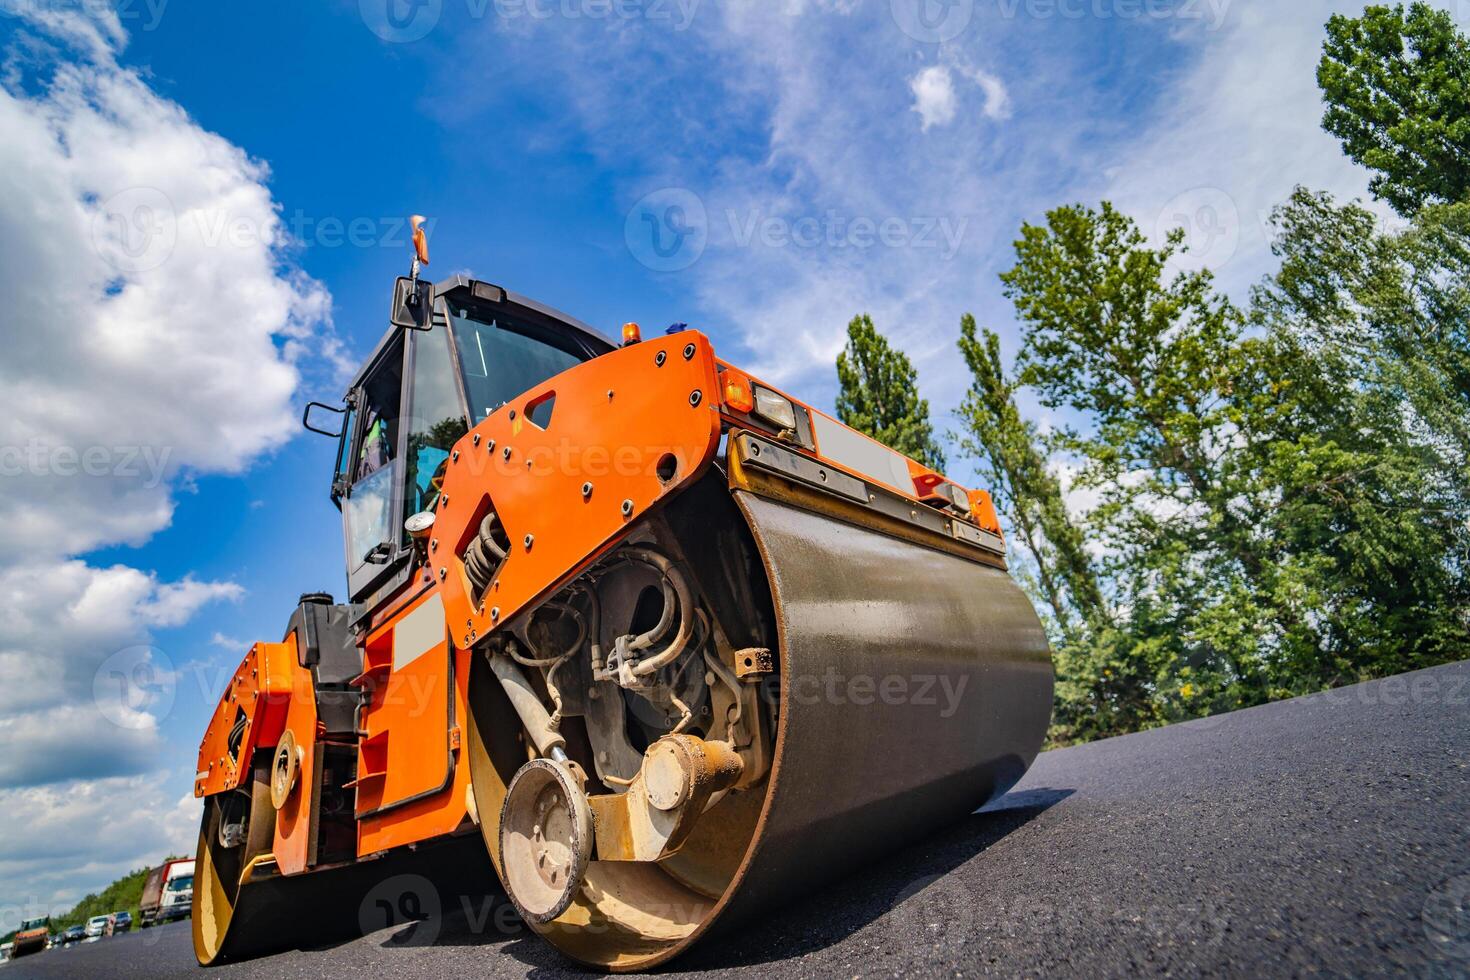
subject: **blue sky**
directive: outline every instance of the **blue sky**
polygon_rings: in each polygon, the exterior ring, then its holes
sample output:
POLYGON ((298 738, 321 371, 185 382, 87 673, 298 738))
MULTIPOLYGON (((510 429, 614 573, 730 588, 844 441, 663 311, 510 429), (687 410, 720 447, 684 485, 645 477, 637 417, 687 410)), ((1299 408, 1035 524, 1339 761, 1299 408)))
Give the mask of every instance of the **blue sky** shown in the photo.
POLYGON ((463 270, 555 305, 611 333, 630 318, 653 330, 683 320, 710 333, 719 352, 824 407, 835 395, 834 359, 850 316, 865 311, 914 358, 941 429, 968 384, 953 348, 962 312, 1015 336, 997 280, 1019 226, 1061 203, 1113 199, 1154 235, 1186 222, 1196 254, 1238 296, 1271 265, 1262 217, 1298 183, 1359 197, 1367 180, 1320 131, 1313 72, 1325 17, 1352 4, 1250 0, 448 0, 208 3, 191 0, 0 0, 1 112, 10 146, 0 153, 1 296, 21 313, 8 319, 0 384, 12 403, 0 428, 9 492, 0 517, 12 529, 0 592, 19 613, 0 629, 0 678, 21 695, 0 706, 0 810, 0 930, 24 908, 62 908, 131 867, 192 847, 197 806, 187 797, 198 738, 222 682, 252 639, 277 639, 299 592, 344 589, 339 519, 326 494, 333 446, 295 425, 305 400, 335 400, 349 371, 382 334, 391 279, 407 269, 406 215, 432 216, 432 278, 463 270), (136 231, 110 222, 147 214, 168 232, 137 253, 136 231), (102 473, 79 477, 60 450, 96 448, 102 473), (162 451, 156 473, 123 464, 128 447, 162 451), (118 703, 108 684, 123 674, 147 680, 118 703))

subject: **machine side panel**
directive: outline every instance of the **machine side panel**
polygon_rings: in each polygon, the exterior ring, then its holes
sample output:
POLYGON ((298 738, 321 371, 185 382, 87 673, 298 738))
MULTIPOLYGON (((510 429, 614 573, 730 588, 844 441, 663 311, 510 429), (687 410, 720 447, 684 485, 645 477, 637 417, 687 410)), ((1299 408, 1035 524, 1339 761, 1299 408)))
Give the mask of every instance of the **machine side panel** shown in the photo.
POLYGON ((464 650, 561 585, 610 546, 647 511, 697 478, 713 457, 721 431, 714 356, 705 336, 688 331, 616 350, 557 375, 499 409, 458 442, 451 456, 438 505, 429 559, 444 592, 444 602, 455 645, 464 650), (463 553, 493 505, 510 546, 485 596, 475 595, 463 561, 463 553))
POLYGON ((442 597, 438 589, 431 589, 367 637, 363 676, 357 682, 365 691, 358 751, 356 806, 358 817, 381 813, 447 787, 451 765, 451 663, 442 597))
POLYGON ((311 699, 310 673, 297 669, 295 636, 288 636, 284 643, 258 643, 252 646, 227 684, 208 726, 200 747, 194 789, 195 797, 209 796, 241 786, 249 777, 251 756, 257 748, 274 748, 285 723, 288 707, 296 695, 311 699))

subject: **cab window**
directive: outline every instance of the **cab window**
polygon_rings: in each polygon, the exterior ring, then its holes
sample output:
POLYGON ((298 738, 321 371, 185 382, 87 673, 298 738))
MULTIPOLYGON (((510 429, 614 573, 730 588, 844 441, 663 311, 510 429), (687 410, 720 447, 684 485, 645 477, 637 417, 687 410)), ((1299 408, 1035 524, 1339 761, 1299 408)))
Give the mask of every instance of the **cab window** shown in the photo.
POLYGON ((554 331, 525 320, 503 314, 454 311, 450 316, 471 414, 476 425, 505 403, 550 378, 590 358, 593 354, 566 331, 554 331))
POLYGON ((450 451, 454 445, 468 430, 449 351, 447 330, 436 328, 429 332, 414 334, 411 403, 409 410, 406 463, 407 472, 403 519, 417 512, 431 509, 441 489, 450 451))
POLYGON ((403 341, 400 337, 386 353, 379 366, 364 382, 358 397, 356 435, 342 469, 351 487, 343 506, 347 544, 347 558, 352 590, 355 595, 363 583, 375 574, 371 566, 382 566, 388 562, 396 539, 393 526, 396 475, 400 467, 397 460, 402 382, 403 341))

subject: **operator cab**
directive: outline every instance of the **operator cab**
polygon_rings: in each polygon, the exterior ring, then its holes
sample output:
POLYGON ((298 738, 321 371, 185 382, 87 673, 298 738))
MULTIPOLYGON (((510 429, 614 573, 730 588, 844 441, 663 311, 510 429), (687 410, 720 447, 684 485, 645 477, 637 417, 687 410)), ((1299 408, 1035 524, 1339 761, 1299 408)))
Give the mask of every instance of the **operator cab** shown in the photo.
POLYGON ((403 524, 411 514, 434 509, 450 451, 460 438, 510 399, 573 366, 613 349, 615 345, 588 325, 496 286, 459 276, 428 290, 433 307, 425 328, 391 328, 346 394, 332 498, 343 514, 350 601, 369 610, 408 581, 413 547, 403 524))

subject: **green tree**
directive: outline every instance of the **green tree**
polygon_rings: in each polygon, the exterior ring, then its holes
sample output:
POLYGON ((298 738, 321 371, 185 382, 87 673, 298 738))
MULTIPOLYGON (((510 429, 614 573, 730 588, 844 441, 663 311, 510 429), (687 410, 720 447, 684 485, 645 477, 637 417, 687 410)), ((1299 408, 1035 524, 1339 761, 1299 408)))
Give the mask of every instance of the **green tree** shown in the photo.
POLYGON ((973 379, 959 413, 966 430, 961 442, 962 450, 982 463, 981 477, 992 489, 998 506, 1034 561, 1036 584, 1046 600, 1061 635, 1074 638, 1089 625, 1101 625, 1108 620, 1107 608, 1082 532, 1067 512, 1060 482, 1051 471, 1033 425, 1023 419, 1014 398, 1015 384, 1007 378, 1001 359, 999 337, 989 329, 979 332, 972 314, 963 315, 959 348, 973 379))
POLYGON ((1334 15, 1327 24, 1327 36, 1317 78, 1327 106, 1323 127, 1341 140, 1348 157, 1377 172, 1370 185, 1372 192, 1407 217, 1429 203, 1453 203, 1465 200, 1470 188, 1470 43, 1447 12, 1416 1, 1408 7, 1369 6, 1359 18, 1334 15))
POLYGON ((890 346, 886 338, 877 331, 870 316, 862 314, 853 318, 848 327, 848 343, 837 359, 839 390, 836 407, 839 420, 937 471, 944 471, 945 460, 932 431, 927 400, 919 398, 916 372, 905 353, 890 346))
POLYGON ((1311 621, 1275 594, 1273 565, 1256 532, 1252 514, 1262 490, 1247 484, 1228 458, 1236 428, 1234 394, 1250 350, 1242 339, 1243 316, 1214 287, 1209 272, 1172 273, 1183 235, 1175 233, 1160 248, 1151 246, 1131 220, 1105 203, 1099 210, 1074 205, 1051 211, 1044 226, 1023 226, 1015 267, 1000 277, 1024 330, 1017 375, 1043 406, 1074 422, 1056 430, 1051 446, 1079 463, 1075 487, 1093 492, 1099 503, 1086 519, 1086 531, 1103 546, 1101 570, 1122 609, 1113 635, 1093 637, 1092 657, 1076 664, 1091 675, 1065 679, 1080 699, 1079 707, 1099 714, 1093 725, 1118 726, 1102 734, 1260 701, 1265 687, 1259 660, 1263 648, 1300 633, 1311 643, 1311 621))
POLYGON ((959 347, 973 379, 959 413, 965 429, 959 440, 962 451, 979 462, 980 477, 992 491, 1003 521, 1012 531, 1011 568, 1024 587, 1043 601, 1037 604, 1051 636, 1058 679, 1052 739, 1063 743, 1144 727, 1155 720, 1149 686, 1134 668, 1139 661, 1126 656, 1125 636, 1116 629, 1094 561, 1088 551, 1084 531, 1067 510, 1061 482, 1049 466, 1048 449, 1032 424, 1023 418, 1015 399, 1017 384, 1005 374, 998 336, 990 330, 978 331, 972 315, 962 317, 959 347))
POLYGON ((1246 441, 1248 464, 1279 489, 1280 504, 1266 515, 1273 536, 1293 562, 1296 590, 1321 597, 1313 606, 1322 624, 1322 644, 1313 659, 1292 661, 1280 681, 1315 686, 1420 667, 1462 655, 1467 637, 1465 556, 1470 555, 1466 524, 1470 508, 1470 389, 1466 387, 1466 328, 1470 321, 1470 205, 1426 208, 1404 231, 1382 232, 1366 210, 1300 189, 1274 214, 1281 268, 1255 291, 1252 317, 1264 334, 1261 380, 1255 388, 1265 405, 1253 417, 1262 427, 1246 441))
POLYGON ((1465 386, 1470 299, 1470 205, 1425 207, 1403 231, 1383 232, 1363 209, 1300 190, 1275 216, 1281 269, 1258 286, 1247 314, 1215 292, 1209 273, 1170 273, 1179 236, 1155 248, 1111 206, 1058 208, 1043 226, 1023 226, 1015 267, 1001 276, 1023 331, 1014 380, 1006 379, 995 336, 964 321, 959 344, 975 379, 963 410, 969 441, 1003 500, 1005 517, 1038 570, 1031 585, 1053 619, 1058 677, 1055 737, 1063 741, 1118 733, 1461 657, 1470 637, 1470 527, 1470 389, 1465 386), (1090 491, 1099 503, 1085 515, 1068 516, 1047 459, 1059 456, 1076 465, 1073 488, 1090 491), (1021 388, 1068 422, 1040 440, 1015 406, 1021 388), (1082 541, 1102 546, 1092 560, 1082 541))

